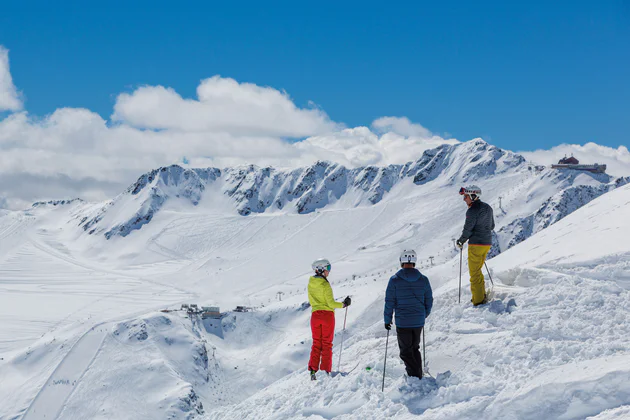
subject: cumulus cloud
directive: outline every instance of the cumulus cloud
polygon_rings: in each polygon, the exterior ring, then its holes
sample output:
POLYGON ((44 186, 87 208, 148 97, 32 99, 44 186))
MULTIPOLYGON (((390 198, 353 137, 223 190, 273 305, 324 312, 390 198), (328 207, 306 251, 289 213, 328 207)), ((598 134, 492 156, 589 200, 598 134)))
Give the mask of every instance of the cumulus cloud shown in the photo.
POLYGON ((373 130, 367 127, 358 127, 339 131, 320 136, 312 136, 296 144, 296 148, 306 153, 322 156, 322 158, 342 163, 348 166, 403 164, 420 157, 424 151, 445 143, 452 144, 459 142, 454 139, 445 139, 432 133, 418 124, 411 124, 407 118, 386 117, 374 121, 372 125, 373 130))
POLYGON ((24 172, 45 176, 53 176, 60 173, 76 178, 93 177, 106 180, 129 181, 129 172, 137 176, 143 171, 159 166, 181 161, 183 157, 206 157, 218 164, 225 159, 240 157, 241 162, 290 157, 295 154, 292 145, 279 138, 267 137, 234 136, 228 133, 189 132, 175 131, 143 131, 126 125, 110 126, 99 115, 83 109, 63 108, 42 119, 32 119, 24 112, 16 113, 0 121, 0 174, 24 172))
POLYGON ((617 176, 630 176, 630 152, 626 146, 621 146, 614 148, 600 145, 590 142, 584 145, 570 144, 562 144, 554 147, 549 150, 542 150, 518 152, 531 161, 543 165, 549 165, 556 162, 563 157, 573 155, 582 163, 598 163, 607 165, 607 173, 617 176))
POLYGON ((421 125, 416 123, 412 123, 407 117, 382 117, 375 120, 372 124, 373 127, 380 132, 385 133, 390 132, 408 137, 414 137, 427 138, 432 136, 432 133, 427 129, 421 125))
POLYGON ((165 129, 191 132, 195 131, 228 132, 234 135, 264 135, 296 138, 333 131, 339 128, 324 112, 316 108, 306 109, 297 107, 287 94, 269 87, 263 87, 248 83, 239 83, 233 79, 214 76, 201 82, 197 89, 198 99, 185 99, 172 89, 159 86, 147 86, 139 88, 130 94, 124 93, 119 95, 116 102, 112 119, 138 128, 153 129, 165 129))
POLYGON ((9 65, 8 50, 0 45, 0 111, 17 111, 21 109, 23 105, 20 97, 14 85, 10 71, 9 65))

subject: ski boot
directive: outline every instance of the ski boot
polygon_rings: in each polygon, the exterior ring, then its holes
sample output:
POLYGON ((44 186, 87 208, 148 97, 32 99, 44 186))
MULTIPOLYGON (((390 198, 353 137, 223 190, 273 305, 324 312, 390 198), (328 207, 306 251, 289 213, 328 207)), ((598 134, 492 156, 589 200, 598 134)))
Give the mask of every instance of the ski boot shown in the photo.
MULTIPOLYGON (((475 307, 487 304, 489 301, 487 293, 486 295, 485 293, 484 298, 481 303, 475 304, 473 302, 473 306, 475 307)), ((472 304, 472 300, 471 298, 471 302, 472 304)))

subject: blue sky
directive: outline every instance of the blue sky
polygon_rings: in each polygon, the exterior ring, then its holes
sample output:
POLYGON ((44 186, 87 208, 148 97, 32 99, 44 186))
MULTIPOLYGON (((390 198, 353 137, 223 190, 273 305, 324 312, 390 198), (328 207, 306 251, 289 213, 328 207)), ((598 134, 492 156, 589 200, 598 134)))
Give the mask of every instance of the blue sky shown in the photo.
POLYGON ((367 125, 381 116, 405 116, 439 134, 448 133, 462 141, 480 136, 497 145, 514 150, 546 148, 565 142, 582 144, 591 141, 614 147, 627 144, 630 124, 630 7, 624 1, 518 2, 413 2, 396 4, 381 2, 272 2, 204 2, 177 4, 170 2, 109 2, 86 6, 86 2, 6 2, 0 15, 0 44, 9 49, 13 81, 26 97, 25 107, 31 114, 45 115, 60 107, 86 107, 108 119, 118 94, 145 84, 171 86, 184 97, 193 97, 200 80, 218 74, 238 80, 286 90, 299 107, 313 101, 334 120, 350 126, 367 125))

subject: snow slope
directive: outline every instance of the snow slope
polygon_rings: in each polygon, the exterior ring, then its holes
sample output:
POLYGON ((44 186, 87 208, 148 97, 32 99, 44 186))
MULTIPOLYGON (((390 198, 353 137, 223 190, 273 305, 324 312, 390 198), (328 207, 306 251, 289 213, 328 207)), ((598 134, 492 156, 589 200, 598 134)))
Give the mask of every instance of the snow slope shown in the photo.
MULTIPOLYGON (((577 214, 571 214, 561 223, 551 226, 537 235, 537 241, 527 241, 519 247, 507 252, 505 257, 492 262, 496 269, 509 271, 511 267, 525 268, 534 264, 543 267, 551 266, 569 274, 586 274, 590 277, 615 281, 625 288, 629 285, 627 276, 629 264, 630 250, 628 242, 630 228, 630 201, 629 186, 625 185, 598 200, 593 201, 581 208, 577 214), (614 267, 620 271, 611 271, 614 267)), ((518 283, 518 278, 512 278, 511 282, 518 283)))
POLYGON ((102 344, 105 334, 104 330, 100 327, 90 329, 73 347, 63 360, 58 366, 33 401, 23 418, 27 420, 44 419, 51 416, 57 417, 77 382, 81 380, 84 374, 90 366, 102 344))
MULTIPOLYGON (((94 326, 106 321, 139 314, 190 298, 194 294, 166 285, 162 285, 137 275, 116 271, 74 255, 68 246, 72 246, 71 232, 64 230, 66 209, 53 206, 53 210, 39 207, 27 212, 12 212, 0 218, 0 396, 0 418, 14 418, 24 413, 40 390, 58 379, 57 373, 75 364, 75 359, 65 360, 75 346, 82 347, 80 337, 94 326)), ((81 373, 80 369, 68 374, 66 379, 75 378, 81 373)), ((82 363, 86 360, 81 350, 76 356, 82 363)), ((58 400, 56 394, 44 401, 58 400)))
MULTIPOLYGON (((499 299, 481 309, 474 308, 468 303, 457 305, 457 281, 448 279, 436 292, 435 308, 428 322, 426 336, 428 363, 437 380, 429 379, 420 384, 407 385, 401 377, 404 370, 397 356, 395 340, 391 339, 384 393, 380 391, 385 341, 381 310, 385 279, 352 285, 333 286, 339 294, 352 293, 357 304, 350 307, 348 329, 344 348, 345 370, 358 361, 359 369, 347 376, 321 377, 313 384, 303 367, 239 404, 209 413, 209 419, 242 418, 359 418, 364 419, 409 418, 451 419, 458 418, 546 419, 623 418, 630 406, 630 355, 629 292, 616 283, 630 274, 626 258, 628 250, 621 240, 630 233, 627 215, 630 196, 630 187, 626 186, 597 200, 493 260, 495 282, 504 281, 510 285, 497 285, 496 292, 499 299), (376 301, 366 304, 366 288, 381 292, 376 301), (605 261, 607 265, 598 269, 594 261, 605 261), (592 238, 596 229, 597 241, 578 240, 592 238), (575 225, 591 228, 576 231, 575 225), (518 304, 508 308, 511 298, 518 304)), ((442 268, 426 271, 435 287, 445 280, 442 268)), ((308 335, 305 324, 303 335, 308 335)))
MULTIPOLYGON (((536 237, 565 228, 552 241, 571 244, 567 232, 587 225, 600 235, 627 234, 627 225, 615 222, 625 207, 613 208, 628 196, 626 181, 593 174, 536 170, 514 155, 479 141, 454 147, 441 147, 400 168, 363 168, 354 172, 331 164, 291 171, 249 167, 229 170, 168 168, 149 173, 111 202, 94 204, 81 201, 40 203, 24 212, 5 212, 0 218, 0 419, 35 418, 43 412, 58 413, 58 418, 291 418, 303 416, 370 418, 425 415, 429 418, 455 418, 471 414, 488 418, 513 403, 513 419, 546 412, 535 404, 535 391, 516 395, 511 387, 534 385, 533 377, 572 361, 599 363, 598 359, 627 352, 625 325, 627 291, 605 277, 612 272, 618 279, 629 278, 626 264, 607 240, 595 252, 583 249, 584 259, 571 260, 571 254, 555 254, 556 247, 526 260, 519 248, 545 249, 536 237), (427 349, 432 372, 441 374, 438 390, 425 390, 425 399, 401 385, 402 371, 391 336, 385 396, 380 393, 379 369, 385 344, 382 316, 382 295, 401 248, 415 248, 436 292, 436 307, 427 329, 427 349), (497 277, 507 285, 496 291, 505 300, 490 311, 455 305, 458 253, 452 241, 460 234, 465 207, 457 193, 458 185, 477 182, 486 192, 483 198, 494 206, 497 220, 497 245, 504 252, 490 262, 497 277), (324 254, 333 261, 332 283, 337 298, 353 295, 344 347, 344 367, 360 363, 354 374, 304 386, 304 369, 310 348, 309 311, 303 305, 311 260, 324 254), (213 334, 181 313, 161 314, 156 309, 177 308, 183 301, 219 306, 228 313, 221 321, 221 334, 213 334), (590 335, 603 325, 611 331, 609 339, 599 346, 590 335), (228 311, 236 305, 255 306, 256 312, 242 314, 228 311), (508 298, 514 298, 518 306, 506 314, 508 298), (606 311, 596 317, 591 309, 603 304, 606 311), (599 206, 585 219, 581 212, 599 206), (594 198, 588 206, 569 214, 594 198)), ((595 388, 585 394, 604 403, 584 402, 595 414, 618 407, 595 388)), ((565 398, 548 392, 551 406, 565 398)), ((337 311, 338 331, 343 322, 343 312, 337 311)), ((585 390, 572 382, 565 389, 585 390)), ((618 379, 625 375, 622 370, 610 373, 618 379)))

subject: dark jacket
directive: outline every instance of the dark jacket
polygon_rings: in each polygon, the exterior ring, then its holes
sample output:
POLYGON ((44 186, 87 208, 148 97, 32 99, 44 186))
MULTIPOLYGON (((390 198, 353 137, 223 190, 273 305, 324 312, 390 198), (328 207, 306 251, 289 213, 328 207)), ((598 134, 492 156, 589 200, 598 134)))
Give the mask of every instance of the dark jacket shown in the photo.
POLYGON ((468 239, 470 244, 475 245, 492 245, 492 232, 495 227, 493 213, 493 209, 487 203, 475 200, 466 212, 466 219, 463 231, 459 241, 464 244, 468 239))
POLYGON ((384 321, 387 325, 392 323, 393 312, 395 312, 396 326, 403 328, 416 328, 424 326, 425 320, 429 315, 431 311, 433 303, 433 299, 431 286, 427 277, 423 275, 415 268, 406 268, 398 271, 395 275, 390 278, 386 292, 384 312, 384 321))

